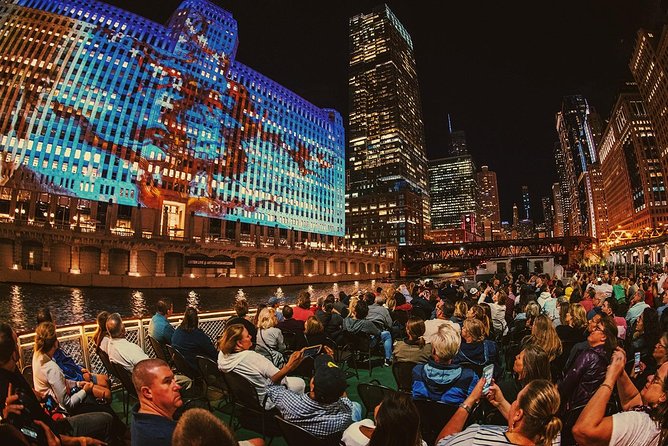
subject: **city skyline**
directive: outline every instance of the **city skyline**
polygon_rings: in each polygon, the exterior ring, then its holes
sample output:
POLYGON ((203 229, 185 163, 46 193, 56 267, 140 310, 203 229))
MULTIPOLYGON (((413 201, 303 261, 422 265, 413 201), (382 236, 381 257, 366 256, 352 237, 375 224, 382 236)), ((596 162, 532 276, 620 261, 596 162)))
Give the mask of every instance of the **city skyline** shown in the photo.
MULTIPOLYGON (((637 32, 655 1, 648 0, 636 2, 590 0, 585 2, 567 1, 554 11, 538 16, 529 3, 491 4, 482 9, 473 5, 443 5, 437 2, 424 2, 418 10, 410 2, 394 1, 386 2, 413 38, 422 99, 428 157, 433 160, 447 155, 447 113, 451 115, 453 129, 466 131, 471 152, 478 165, 487 165, 498 174, 502 220, 510 220, 512 204, 521 200, 521 185, 527 184, 531 192, 532 208, 539 209, 541 196, 551 195, 551 186, 557 176, 552 154, 553 143, 559 139, 555 129, 555 116, 565 95, 582 93, 606 120, 624 79, 630 78, 628 63, 637 32), (532 158, 532 171, 524 178, 513 171, 522 165, 516 161, 532 158)), ((321 107, 333 107, 347 118, 348 19, 381 3, 376 1, 348 1, 328 4, 304 2, 235 2, 216 0, 217 4, 230 11, 239 23, 240 44, 238 58, 321 107)), ((112 0, 113 4, 163 23, 180 2, 175 0, 135 2, 112 0)))

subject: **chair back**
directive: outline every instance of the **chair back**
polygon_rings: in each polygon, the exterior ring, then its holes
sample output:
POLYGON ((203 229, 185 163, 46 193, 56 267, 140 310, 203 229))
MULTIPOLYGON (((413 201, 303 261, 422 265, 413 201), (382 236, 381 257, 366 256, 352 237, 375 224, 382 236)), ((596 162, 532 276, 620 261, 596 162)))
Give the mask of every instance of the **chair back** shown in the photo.
POLYGON ((33 371, 32 365, 26 365, 22 370, 21 372, 26 381, 27 381, 32 388, 34 388, 33 371))
POLYGON ((256 388, 253 384, 244 377, 234 372, 224 372, 223 375, 228 388, 231 392, 234 398, 236 404, 244 408, 260 413, 264 413, 264 408, 260 403, 256 388))
POLYGON ((282 331, 284 342, 286 347, 286 351, 291 352, 297 351, 302 348, 306 345, 306 340, 302 332, 282 331))
POLYGON ((355 333, 343 330, 344 348, 355 351, 366 352, 370 352, 371 340, 371 335, 361 332, 355 333))
POLYGON ((324 439, 320 439, 301 427, 276 415, 275 418, 281 433, 288 446, 302 446, 306 445, 317 446, 338 446, 342 435, 342 433, 337 433, 324 439))
POLYGON ((112 365, 108 355, 106 352, 98 347, 97 349, 96 347, 96 353, 100 359, 102 363, 106 369, 108 373, 108 374, 113 375, 118 377, 115 372, 115 368, 112 365))
POLYGON ((198 355, 197 358, 199 370, 204 381, 208 387, 218 390, 223 393, 229 393, 227 385, 222 373, 218 368, 217 363, 208 357, 198 355))
POLYGON ((166 345, 167 350, 172 359, 177 371, 181 373, 189 378, 193 380, 197 380, 202 378, 198 370, 193 369, 193 368, 188 362, 182 354, 177 349, 167 343, 166 345))
POLYGON ((397 391, 391 388, 381 385, 375 380, 369 383, 358 383, 357 390, 359 395, 366 409, 366 413, 367 415, 372 412, 377 405, 380 404, 386 395, 393 395, 397 393, 397 391))
POLYGON ((423 440, 428 444, 434 444, 438 435, 442 429, 458 409, 458 405, 453 405, 437 401, 422 399, 416 399, 414 402, 420 415, 420 423, 423 440))
POLYGON ((138 396, 136 390, 132 381, 132 376, 130 372, 123 366, 117 363, 110 362, 111 367, 113 371, 112 373, 120 380, 122 385, 128 393, 130 395, 138 399, 138 396))
POLYGON ((412 372, 417 363, 413 362, 394 362, 392 366, 393 374, 399 391, 410 393, 412 392, 412 385, 413 381, 412 372))
POLYGON ((166 353, 166 345, 161 343, 151 336, 147 335, 149 341, 151 346, 155 352, 156 358, 161 359, 171 365, 171 361, 168 357, 166 353))

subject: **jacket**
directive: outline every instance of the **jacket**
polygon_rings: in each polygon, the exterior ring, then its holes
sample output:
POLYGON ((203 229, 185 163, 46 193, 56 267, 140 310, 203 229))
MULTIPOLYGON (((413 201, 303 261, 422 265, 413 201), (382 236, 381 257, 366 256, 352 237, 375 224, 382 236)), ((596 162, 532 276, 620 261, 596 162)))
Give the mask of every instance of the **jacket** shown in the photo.
POLYGON ((456 364, 469 363, 481 367, 490 364, 494 364, 494 377, 499 378, 503 371, 501 367, 497 346, 495 342, 487 340, 469 343, 462 342, 459 350, 452 362, 456 364))
POLYGON ((438 363, 433 360, 429 360, 426 364, 419 364, 414 367, 413 372, 413 381, 412 394, 414 399, 427 399, 444 402, 450 404, 461 404, 471 392, 477 383, 478 378, 471 369, 463 368, 457 364, 442 364, 438 363))
POLYGON ((579 354, 571 366, 567 371, 563 379, 558 386, 562 401, 562 409, 566 411, 586 404, 604 380, 609 362, 603 345, 595 347, 591 347, 579 354))

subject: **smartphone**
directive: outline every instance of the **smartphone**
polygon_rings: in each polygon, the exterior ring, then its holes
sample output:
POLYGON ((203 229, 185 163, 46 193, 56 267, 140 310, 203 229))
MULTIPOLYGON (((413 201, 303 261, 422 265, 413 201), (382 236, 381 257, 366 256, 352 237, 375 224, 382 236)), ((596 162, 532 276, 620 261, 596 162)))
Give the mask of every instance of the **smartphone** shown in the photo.
POLYGON ((493 376, 494 366, 493 364, 489 364, 483 368, 482 377, 486 380, 484 385, 483 388, 483 395, 487 393, 492 383, 493 376))
POLYGON ((48 394, 47 395, 44 400, 44 405, 45 409, 49 412, 51 412, 57 408, 58 407, 58 403, 57 402, 52 395, 48 394))
POLYGON ((634 371, 635 373, 639 373, 640 371, 640 356, 641 358, 640 352, 635 352, 634 363, 634 371))
POLYGON ((313 357, 319 354, 322 349, 322 344, 312 346, 308 347, 303 350, 303 356, 304 358, 313 357))

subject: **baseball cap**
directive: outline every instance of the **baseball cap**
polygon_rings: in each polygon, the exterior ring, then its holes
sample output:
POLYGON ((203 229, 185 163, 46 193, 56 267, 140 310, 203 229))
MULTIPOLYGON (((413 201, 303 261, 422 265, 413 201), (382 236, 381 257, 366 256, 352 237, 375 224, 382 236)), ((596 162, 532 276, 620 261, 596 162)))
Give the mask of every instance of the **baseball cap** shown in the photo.
POLYGON ((280 303, 280 299, 276 296, 271 296, 273 297, 270 297, 267 303, 268 306, 272 306, 277 304, 280 303))
POLYGON ((478 293, 478 289, 474 287, 470 289, 469 288, 469 293, 473 295, 477 294, 478 293))
POLYGON ((602 278, 600 277, 599 277, 595 280, 597 280, 597 282, 601 283, 602 282, 602 278))
POLYGON ((318 398, 328 401, 332 401, 337 399, 345 392, 347 385, 345 372, 335 364, 330 356, 326 355, 320 355, 315 358, 314 364, 315 368, 314 377, 314 391, 318 398))

